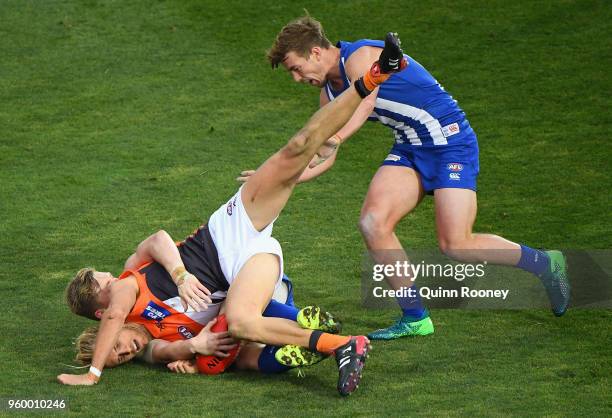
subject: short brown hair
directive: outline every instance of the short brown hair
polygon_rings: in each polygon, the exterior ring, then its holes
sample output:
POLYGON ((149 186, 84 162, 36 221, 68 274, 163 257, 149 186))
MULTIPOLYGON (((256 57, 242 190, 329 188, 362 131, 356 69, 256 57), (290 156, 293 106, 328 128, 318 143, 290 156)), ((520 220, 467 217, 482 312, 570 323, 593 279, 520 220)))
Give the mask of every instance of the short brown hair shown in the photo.
POLYGON ((313 47, 318 46, 327 49, 332 45, 325 35, 323 28, 320 22, 307 15, 294 20, 283 27, 277 36, 272 46, 267 52, 267 57, 273 68, 278 67, 280 63, 284 61, 286 54, 292 51, 302 57, 310 56, 310 52, 313 47))
POLYGON ((68 285, 65 292, 65 299, 71 311, 78 315, 87 317, 96 320, 95 311, 100 308, 97 298, 100 288, 94 277, 95 270, 91 268, 84 268, 79 270, 74 278, 68 285))

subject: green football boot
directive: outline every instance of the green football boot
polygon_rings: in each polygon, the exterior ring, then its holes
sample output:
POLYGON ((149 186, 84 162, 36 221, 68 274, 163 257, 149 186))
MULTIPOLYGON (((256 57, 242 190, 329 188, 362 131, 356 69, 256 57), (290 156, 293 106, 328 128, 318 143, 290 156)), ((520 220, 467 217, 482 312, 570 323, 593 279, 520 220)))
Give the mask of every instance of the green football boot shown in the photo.
POLYGON ((316 353, 302 347, 295 345, 285 345, 277 350, 275 357, 278 363, 290 367, 301 367, 314 365, 328 357, 322 354, 316 353))
POLYGON ((298 324, 303 328, 322 331, 327 333, 336 334, 340 333, 341 325, 339 321, 335 320, 333 316, 328 312, 323 312, 319 307, 313 306, 308 306, 303 308, 298 312, 297 319, 298 324))
POLYGON ((559 251, 554 250, 546 252, 550 259, 550 265, 548 270, 539 277, 545 288, 550 301, 552 310, 555 316, 561 316, 567 311, 570 300, 570 287, 569 278, 567 272, 567 264, 565 256, 559 251))
POLYGON ((375 340, 391 340, 409 336, 425 336, 434 333, 434 327, 429 315, 419 321, 415 321, 411 318, 404 316, 401 318, 394 324, 387 328, 377 330, 368 334, 368 338, 375 340))

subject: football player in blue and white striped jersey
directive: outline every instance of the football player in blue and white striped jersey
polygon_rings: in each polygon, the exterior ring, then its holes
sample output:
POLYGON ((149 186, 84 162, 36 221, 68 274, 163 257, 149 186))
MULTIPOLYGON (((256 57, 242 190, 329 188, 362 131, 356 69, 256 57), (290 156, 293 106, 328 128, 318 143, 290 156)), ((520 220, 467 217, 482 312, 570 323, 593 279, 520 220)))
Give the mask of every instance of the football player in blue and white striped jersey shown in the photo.
MULTIPOLYGON (((437 236, 440 249, 452 258, 467 262, 486 262, 519 267, 539 277, 546 289, 555 315, 562 316, 569 304, 569 287, 565 258, 560 251, 542 251, 509 241, 497 235, 472 233, 477 210, 476 180, 479 172, 478 143, 475 133, 457 102, 420 63, 406 55, 409 68, 392 76, 361 103, 347 124, 328 140, 329 153, 323 156, 319 154, 300 178, 301 182, 310 180, 326 171, 334 164, 338 146, 358 130, 367 120, 376 121, 390 128, 394 138, 394 144, 372 180, 361 213, 360 228, 366 244, 378 263, 394 264, 408 259, 394 231, 396 224, 417 206, 426 194, 434 195, 437 236)), ((268 53, 268 58, 273 68, 281 66, 287 69, 295 81, 320 88, 320 106, 324 105, 344 91, 367 70, 368 66, 380 53, 384 42, 364 39, 353 42, 338 42, 334 47, 326 37, 321 24, 308 15, 287 24, 280 32, 268 53)), ((402 318, 390 327, 368 334, 372 339, 392 339, 404 336, 432 334, 434 330, 429 314, 418 298, 398 298, 403 313, 402 318)), ((413 285, 409 278, 390 277, 389 284, 396 289, 413 285)), ((245 172, 243 180, 247 179, 250 172, 245 172)))

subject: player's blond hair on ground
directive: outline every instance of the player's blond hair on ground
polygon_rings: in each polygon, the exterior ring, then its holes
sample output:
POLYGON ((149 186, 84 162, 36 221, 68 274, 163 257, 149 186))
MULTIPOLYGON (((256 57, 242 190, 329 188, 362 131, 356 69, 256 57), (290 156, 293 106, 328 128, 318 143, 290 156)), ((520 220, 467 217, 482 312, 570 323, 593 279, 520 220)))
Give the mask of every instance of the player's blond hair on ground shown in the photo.
POLYGON ((75 361, 83 365, 87 365, 91 364, 92 359, 95 346, 95 342, 99 328, 98 326, 93 326, 86 329, 79 335, 75 341, 76 356, 75 357, 75 361))
POLYGON ((307 58, 310 54, 311 48, 318 46, 327 49, 332 45, 325 35, 323 28, 320 22, 308 15, 299 18, 289 23, 283 27, 277 36, 272 46, 267 52, 267 57, 273 68, 277 68, 285 60, 286 54, 292 51, 302 57, 307 58))
MULTIPOLYGON (((76 354, 75 361, 83 365, 90 365, 92 361, 95 345, 96 338, 99 330, 99 326, 93 326, 86 329, 76 338, 75 343, 76 354)), ((134 323, 127 323, 123 325, 122 329, 131 329, 142 333, 141 325, 134 323)))
POLYGON ((67 287, 65 293, 65 299, 71 311, 78 315, 87 317, 96 320, 95 312, 98 308, 97 296, 99 291, 99 286, 97 282, 94 278, 94 274, 95 270, 91 268, 84 268, 79 270, 67 287))

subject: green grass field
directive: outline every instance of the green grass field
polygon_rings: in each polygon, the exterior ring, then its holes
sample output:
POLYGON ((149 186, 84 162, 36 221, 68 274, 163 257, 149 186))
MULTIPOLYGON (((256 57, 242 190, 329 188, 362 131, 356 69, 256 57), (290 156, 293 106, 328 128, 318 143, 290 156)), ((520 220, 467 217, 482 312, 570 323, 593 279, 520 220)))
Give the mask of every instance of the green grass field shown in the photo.
MULTIPOLYGON (((544 248, 612 249, 610 200, 611 10, 609 1, 478 1, 386 2, 377 0, 341 2, 213 1, 102 1, 4 0, 0 5, 0 210, 0 287, 4 308, 0 345, 0 398, 66 398, 72 416, 217 416, 222 415, 461 416, 611 416, 611 313, 607 310, 570 310, 564 318, 554 318, 549 311, 433 311, 437 331, 432 337, 375 344, 358 393, 344 400, 335 391, 336 369, 330 360, 307 370, 305 379, 292 372, 277 377, 233 372, 216 377, 180 376, 136 363, 107 372, 98 387, 64 388, 54 381, 73 357, 72 341, 91 321, 73 316, 63 302, 63 288, 79 267, 90 266, 117 274, 139 241, 162 227, 178 239, 187 235, 235 191, 238 171, 257 166, 296 132, 317 108, 317 90, 293 83, 283 70, 271 71, 264 55, 279 29, 306 9, 324 24, 330 39, 380 38, 391 29, 400 33, 405 51, 425 65, 459 102, 479 136, 481 158, 477 231, 502 234, 509 239, 544 248)), ((391 322, 399 312, 364 310, 360 304, 360 264, 365 249, 357 225, 362 200, 371 177, 393 142, 385 128, 372 124, 361 130, 342 150, 335 168, 320 179, 299 187, 276 225, 275 235, 284 247, 286 270, 296 285, 298 303, 316 302, 342 316, 348 333, 362 333, 391 322)), ((436 248, 431 198, 399 225, 397 233, 406 248, 436 248)))

